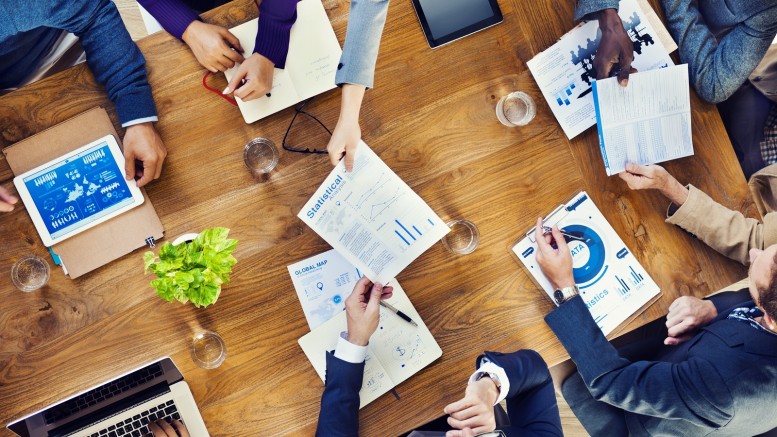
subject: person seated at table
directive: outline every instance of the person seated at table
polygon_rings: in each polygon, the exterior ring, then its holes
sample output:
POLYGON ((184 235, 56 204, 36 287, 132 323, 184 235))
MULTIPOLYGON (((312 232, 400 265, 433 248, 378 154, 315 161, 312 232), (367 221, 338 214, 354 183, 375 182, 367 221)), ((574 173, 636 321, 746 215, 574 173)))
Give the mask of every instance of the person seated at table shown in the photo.
MULTIPOLYGON (((243 100, 248 101, 262 97, 272 88, 273 68, 284 68, 288 50, 290 29, 296 20, 296 0, 263 0, 259 6, 259 28, 256 36, 254 52, 245 57, 238 39, 225 28, 202 22, 192 8, 202 11, 224 4, 229 0, 138 0, 140 4, 152 14, 169 33, 189 45, 200 64, 211 72, 224 71, 238 63, 242 63, 222 94, 233 94, 243 100)), ((346 169, 351 172, 361 133, 358 116, 366 89, 373 88, 374 72, 381 37, 386 18, 389 0, 352 0, 345 43, 335 79, 336 84, 342 87, 340 115, 327 148, 332 165, 336 165, 344 156, 346 169)))
MULTIPOLYGON (((777 32, 777 0, 743 0, 731 2, 720 0, 699 2, 692 0, 661 0, 668 29, 678 45, 680 61, 688 64, 690 79, 699 96, 708 102, 717 103, 723 121, 747 179, 765 165, 761 153, 761 142, 764 128, 773 104, 767 96, 773 99, 777 96, 777 51, 770 51, 770 56, 765 56, 777 32)), ((615 65, 619 66, 618 81, 625 86, 628 82, 629 72, 637 71, 630 67, 634 57, 632 41, 617 13, 619 0, 578 0, 575 10, 575 19, 597 19, 601 30, 601 39, 594 61, 597 79, 606 78, 615 65)))
POLYGON ((160 420, 148 423, 148 427, 151 432, 151 437, 190 437, 188 430, 184 424, 178 420, 174 420, 170 423, 164 420, 160 420))
MULTIPOLYGON (((448 416, 422 427, 424 431, 447 431, 447 437, 472 436, 496 429, 495 406, 504 414, 498 404, 502 399, 507 399, 507 413, 510 425, 497 427, 509 436, 533 434, 551 436, 562 436, 562 430, 552 381, 547 366, 539 354, 529 349, 507 354, 486 352, 477 359, 479 368, 469 379, 463 398, 446 406, 443 410, 448 416)), ((326 358, 326 377, 316 436, 357 436, 359 432, 358 416, 363 374, 369 339, 379 325, 379 300, 391 298, 392 288, 370 283, 365 277, 358 281, 345 303, 347 316, 347 332, 342 333, 334 352, 328 352, 326 358)))
MULTIPOLYGON (((0 90, 9 91, 33 82, 45 76, 68 68, 85 58, 97 82, 105 86, 108 97, 115 107, 120 123, 126 128, 123 143, 126 179, 136 178, 138 187, 160 177, 167 151, 153 124, 157 119, 156 109, 146 74, 144 57, 125 29, 115 5, 110 0, 76 0, 65 2, 46 0, 31 2, 19 0, 9 0, 0 3, 0 90)), ((17 199, 0 187, 0 211, 12 210, 17 199)))
POLYGON ((748 287, 735 292, 722 292, 703 299, 685 295, 671 303, 663 331, 641 342, 648 346, 642 354, 621 354, 607 341, 577 292, 572 271, 572 256, 561 232, 554 226, 552 236, 543 236, 542 219, 538 219, 536 231, 538 246, 537 261, 548 280, 568 298, 544 318, 577 365, 577 372, 563 382, 562 393, 579 420, 592 436, 705 435, 711 434, 732 436, 760 434, 777 427, 774 405, 777 401, 777 241, 776 215, 766 215, 764 224, 723 207, 692 186, 682 186, 661 167, 630 165, 621 176, 632 189, 657 189, 671 201, 668 222, 680 226, 723 254, 750 266, 748 287), (554 239, 557 249, 550 245, 554 239))

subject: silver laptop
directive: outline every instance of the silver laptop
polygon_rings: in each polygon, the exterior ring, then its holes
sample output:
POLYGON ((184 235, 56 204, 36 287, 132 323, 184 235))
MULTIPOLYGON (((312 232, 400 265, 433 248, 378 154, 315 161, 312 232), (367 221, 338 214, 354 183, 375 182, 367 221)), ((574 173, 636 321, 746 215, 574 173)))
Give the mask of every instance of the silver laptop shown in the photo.
POLYGON ((165 358, 144 366, 9 424, 7 428, 22 437, 144 437, 149 434, 147 425, 149 421, 178 419, 185 424, 192 437, 209 436, 192 394, 182 375, 170 358, 165 358))

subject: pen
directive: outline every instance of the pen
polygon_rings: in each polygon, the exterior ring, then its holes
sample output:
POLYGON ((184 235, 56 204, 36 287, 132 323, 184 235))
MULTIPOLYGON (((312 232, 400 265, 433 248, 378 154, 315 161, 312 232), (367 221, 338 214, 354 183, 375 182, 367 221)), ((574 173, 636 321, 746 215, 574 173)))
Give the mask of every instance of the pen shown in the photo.
POLYGON ((389 310, 393 312, 398 316, 411 324, 416 327, 418 326, 416 322, 415 322, 408 316, 404 313, 393 306, 384 301, 381 301, 380 304, 389 310))
MULTIPOLYGON (((580 241, 584 240, 583 238, 570 234, 560 230, 561 234, 566 237, 571 239, 580 240, 580 241)), ((543 233, 544 235, 551 234, 552 232, 552 228, 545 226, 543 226, 543 233)))

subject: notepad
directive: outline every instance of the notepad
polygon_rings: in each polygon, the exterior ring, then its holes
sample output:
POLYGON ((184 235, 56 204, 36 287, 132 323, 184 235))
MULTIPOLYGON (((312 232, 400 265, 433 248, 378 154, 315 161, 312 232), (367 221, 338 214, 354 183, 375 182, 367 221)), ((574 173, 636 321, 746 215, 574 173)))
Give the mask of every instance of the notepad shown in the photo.
POLYGON ((608 176, 624 171, 627 163, 652 164, 693 155, 689 80, 687 64, 632 74, 627 87, 620 86, 615 78, 594 81, 593 88, 595 109, 600 146, 606 172, 608 176))
MULTIPOLYGON (((389 284, 394 287, 392 299, 385 300, 409 316, 419 326, 415 327, 381 305, 379 327, 370 339, 360 395, 360 409, 426 367, 442 355, 442 351, 404 291, 396 280, 391 280, 389 284)), ((325 381, 326 369, 326 352, 334 350, 341 332, 347 331, 346 314, 344 311, 299 339, 299 344, 321 379, 325 381)))
MULTIPOLYGON (((301 0, 297 6, 297 19, 291 30, 287 61, 284 69, 274 68, 273 83, 269 98, 265 96, 246 102, 237 97, 236 101, 246 123, 252 123, 304 100, 335 88, 335 76, 342 51, 321 0, 301 0)), ((253 53, 258 26, 258 18, 230 29, 230 32, 238 38, 246 56, 253 53)), ((225 71, 225 75, 228 81, 232 79, 239 65, 225 71)))

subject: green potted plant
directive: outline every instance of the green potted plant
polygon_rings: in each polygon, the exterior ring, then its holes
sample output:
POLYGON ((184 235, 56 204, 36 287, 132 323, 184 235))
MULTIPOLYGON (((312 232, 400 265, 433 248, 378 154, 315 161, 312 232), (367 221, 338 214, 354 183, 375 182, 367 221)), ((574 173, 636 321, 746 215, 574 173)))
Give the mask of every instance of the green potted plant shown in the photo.
POLYGON ((222 285, 229 283, 229 277, 236 260, 232 255, 238 241, 228 238, 229 228, 218 227, 205 230, 188 241, 171 243, 167 242, 160 247, 158 257, 151 251, 144 253, 144 266, 146 275, 150 270, 158 277, 149 283, 161 298, 171 302, 175 299, 182 303, 192 302, 196 307, 206 307, 216 302, 220 294, 222 285))

